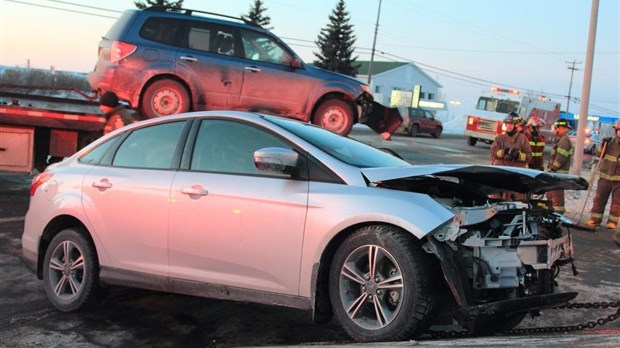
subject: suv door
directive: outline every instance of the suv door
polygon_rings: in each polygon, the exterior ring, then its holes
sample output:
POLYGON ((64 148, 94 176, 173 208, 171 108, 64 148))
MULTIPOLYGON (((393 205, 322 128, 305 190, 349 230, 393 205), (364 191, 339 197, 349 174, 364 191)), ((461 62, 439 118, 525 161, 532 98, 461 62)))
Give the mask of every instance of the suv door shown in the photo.
POLYGON ((295 58, 292 53, 267 34, 248 30, 241 30, 241 38, 244 51, 243 70, 243 87, 241 92, 240 107, 247 110, 264 111, 269 113, 288 116, 305 114, 308 101, 308 97, 312 78, 306 75, 306 71, 303 67, 299 68, 290 67, 295 58))
POLYGON ((242 64, 240 58, 236 57, 239 51, 235 45, 235 30, 230 27, 203 22, 189 21, 180 47, 177 51, 176 69, 177 75, 188 81, 194 86, 194 105, 200 105, 198 109, 236 108, 242 87, 242 64))

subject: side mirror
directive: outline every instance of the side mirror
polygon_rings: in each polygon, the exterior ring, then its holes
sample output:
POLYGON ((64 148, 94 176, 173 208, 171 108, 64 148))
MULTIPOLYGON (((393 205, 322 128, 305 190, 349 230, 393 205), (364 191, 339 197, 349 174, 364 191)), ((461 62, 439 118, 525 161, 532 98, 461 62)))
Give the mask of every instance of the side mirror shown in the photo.
POLYGON ((297 168, 299 154, 293 150, 275 147, 271 147, 267 148, 262 148, 255 151, 253 156, 256 168, 264 172, 282 174, 293 174, 297 168))

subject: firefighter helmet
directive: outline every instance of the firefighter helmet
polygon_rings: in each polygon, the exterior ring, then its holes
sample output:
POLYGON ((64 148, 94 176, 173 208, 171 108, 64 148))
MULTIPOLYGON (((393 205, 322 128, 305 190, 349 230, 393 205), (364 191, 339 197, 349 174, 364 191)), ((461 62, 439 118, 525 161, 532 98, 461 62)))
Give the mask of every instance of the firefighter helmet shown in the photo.
POLYGON ((560 127, 564 127, 570 129, 572 129, 572 127, 568 120, 564 118, 558 118, 553 124, 554 128, 560 127))
POLYGON ((528 120, 527 125, 535 128, 544 126, 545 123, 544 120, 543 120, 536 116, 533 116, 528 120))
POLYGON ((503 122, 506 123, 516 124, 521 123, 521 119, 522 120, 517 113, 513 112, 510 112, 505 118, 503 122))

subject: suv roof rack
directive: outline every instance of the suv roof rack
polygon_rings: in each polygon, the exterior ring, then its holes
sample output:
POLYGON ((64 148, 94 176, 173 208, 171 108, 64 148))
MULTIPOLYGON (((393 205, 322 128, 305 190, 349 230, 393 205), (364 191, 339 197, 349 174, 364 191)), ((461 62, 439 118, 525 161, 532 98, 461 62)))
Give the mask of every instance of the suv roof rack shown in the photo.
POLYGON ((188 15, 192 15, 194 12, 214 16, 237 20, 242 22, 247 25, 262 28, 262 26, 258 23, 241 18, 212 12, 190 9, 173 7, 171 6, 162 6, 157 5, 149 7, 144 9, 145 11, 162 12, 179 12, 188 15))

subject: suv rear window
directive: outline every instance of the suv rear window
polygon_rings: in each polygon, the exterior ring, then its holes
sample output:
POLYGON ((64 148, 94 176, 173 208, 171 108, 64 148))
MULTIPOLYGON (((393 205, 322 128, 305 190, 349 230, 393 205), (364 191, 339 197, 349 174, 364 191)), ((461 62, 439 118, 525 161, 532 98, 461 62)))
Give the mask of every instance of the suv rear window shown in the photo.
POLYGON ((125 28, 129 27, 129 22, 132 21, 135 16, 136 12, 132 11, 125 11, 107 32, 103 37, 110 40, 120 40, 123 32, 125 28))

